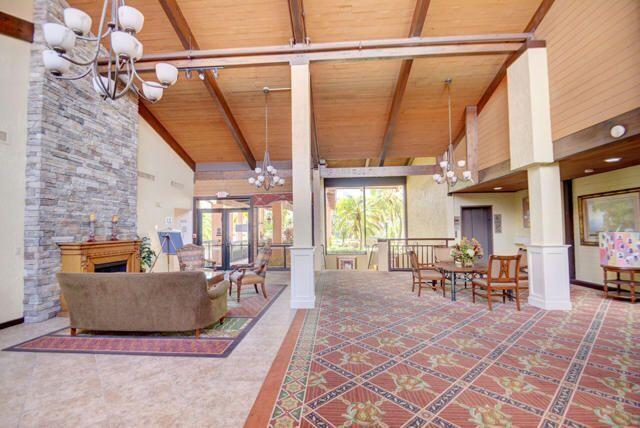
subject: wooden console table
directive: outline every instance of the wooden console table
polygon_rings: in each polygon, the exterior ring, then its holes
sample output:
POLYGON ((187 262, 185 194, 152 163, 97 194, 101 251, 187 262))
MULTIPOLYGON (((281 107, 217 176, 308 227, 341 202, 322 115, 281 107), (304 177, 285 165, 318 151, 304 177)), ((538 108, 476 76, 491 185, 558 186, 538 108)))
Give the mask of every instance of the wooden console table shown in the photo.
POLYGON ((622 267, 601 265, 604 275, 603 289, 605 298, 609 297, 608 287, 613 284, 617 289, 617 294, 612 296, 613 297, 624 299, 628 299, 634 304, 636 299, 635 294, 635 287, 640 285, 640 281, 636 280, 636 275, 640 275, 640 267, 622 267), (625 285, 629 287, 629 296, 621 294, 621 287, 625 285), (621 279, 621 274, 624 273, 629 274, 629 279, 621 279), (608 276, 608 273, 615 273, 615 278, 611 280, 608 276))

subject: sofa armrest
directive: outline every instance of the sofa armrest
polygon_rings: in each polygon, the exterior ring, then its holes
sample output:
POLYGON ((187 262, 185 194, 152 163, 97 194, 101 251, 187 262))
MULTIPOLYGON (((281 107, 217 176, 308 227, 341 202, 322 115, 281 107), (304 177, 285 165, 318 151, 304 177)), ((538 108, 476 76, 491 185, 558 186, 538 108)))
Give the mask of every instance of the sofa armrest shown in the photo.
POLYGON ((216 285, 216 286, 209 289, 208 291, 208 295, 210 299, 214 300, 223 297, 226 299, 226 294, 230 286, 229 281, 225 280, 216 285))

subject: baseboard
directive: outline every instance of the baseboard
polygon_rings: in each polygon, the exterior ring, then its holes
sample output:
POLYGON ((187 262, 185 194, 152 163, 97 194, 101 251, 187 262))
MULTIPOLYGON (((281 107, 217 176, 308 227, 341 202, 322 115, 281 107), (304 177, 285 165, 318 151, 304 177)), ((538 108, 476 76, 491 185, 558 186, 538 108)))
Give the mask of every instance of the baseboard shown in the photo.
POLYGON ((599 284, 580 280, 574 279, 570 281, 572 284, 581 286, 585 287, 602 291, 603 290, 603 286, 599 284))
POLYGON ((16 319, 7 321, 2 323, 0 323, 0 330, 3 329, 13 326, 18 325, 24 323, 24 317, 23 317, 16 319))

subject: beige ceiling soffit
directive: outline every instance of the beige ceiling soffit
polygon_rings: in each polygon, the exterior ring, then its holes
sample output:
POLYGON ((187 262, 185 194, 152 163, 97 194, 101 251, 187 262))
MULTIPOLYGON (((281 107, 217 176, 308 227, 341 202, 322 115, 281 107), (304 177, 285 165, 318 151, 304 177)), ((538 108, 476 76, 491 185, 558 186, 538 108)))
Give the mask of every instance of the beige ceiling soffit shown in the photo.
POLYGON ((412 166, 397 166, 375 167, 330 168, 324 167, 320 167, 320 176, 323 178, 347 178, 370 177, 392 177, 403 176, 426 175, 433 175, 436 171, 436 165, 416 165, 412 166))

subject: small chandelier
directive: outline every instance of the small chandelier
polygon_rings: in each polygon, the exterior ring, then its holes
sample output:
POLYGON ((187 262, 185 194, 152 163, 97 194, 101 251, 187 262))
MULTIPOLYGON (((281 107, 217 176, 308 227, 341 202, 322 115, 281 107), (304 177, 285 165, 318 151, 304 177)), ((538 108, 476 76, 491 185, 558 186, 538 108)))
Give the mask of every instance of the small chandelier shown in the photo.
MULTIPOLYGON (((452 142, 452 126, 451 91, 452 78, 448 78, 444 82, 447 88, 448 102, 448 127, 449 143, 445 157, 439 164, 443 174, 438 173, 434 174, 433 177, 434 181, 438 184, 446 183, 453 187, 460 181, 454 170, 456 163, 454 159, 454 150, 452 142)), ((467 170, 463 170, 462 180, 467 182, 472 181, 471 171, 467 170)), ((460 168, 465 168, 466 164, 466 160, 459 160, 456 165, 460 168)))
POLYGON ((143 56, 143 45, 135 36, 142 28, 144 21, 144 15, 135 8, 125 5, 125 0, 104 0, 97 37, 90 37, 92 19, 88 14, 76 8, 66 8, 63 13, 64 23, 44 23, 43 30, 46 43, 49 48, 43 51, 43 61, 46 70, 60 80, 77 80, 91 74, 93 87, 102 98, 115 100, 125 95, 130 90, 151 103, 161 100, 163 90, 176 83, 178 76, 178 68, 166 63, 158 63, 155 68, 158 82, 146 81, 140 77, 135 68, 135 62, 143 56), (84 61, 72 58, 70 54, 75 45, 77 39, 89 43, 95 43, 95 50, 88 61, 84 61), (79 75, 65 76, 72 64, 85 68, 79 75), (102 46, 101 42, 109 36, 111 41, 107 47, 102 46), (141 89, 134 84, 134 76, 139 82, 141 89), (106 22, 108 8, 110 11, 110 22, 106 22))
POLYGON ((265 152, 261 167, 256 167, 254 172, 257 176, 248 178, 249 184, 255 185, 257 189, 262 187, 265 191, 268 191, 276 186, 283 186, 285 183, 285 179, 277 175, 278 172, 276 168, 271 165, 269 152, 268 129, 268 97, 271 91, 270 87, 264 87, 263 92, 265 95, 265 152))

